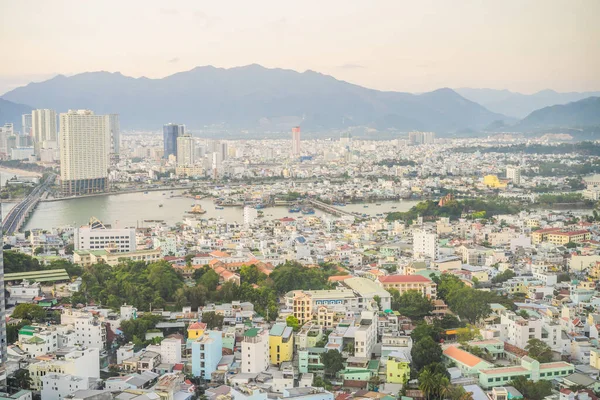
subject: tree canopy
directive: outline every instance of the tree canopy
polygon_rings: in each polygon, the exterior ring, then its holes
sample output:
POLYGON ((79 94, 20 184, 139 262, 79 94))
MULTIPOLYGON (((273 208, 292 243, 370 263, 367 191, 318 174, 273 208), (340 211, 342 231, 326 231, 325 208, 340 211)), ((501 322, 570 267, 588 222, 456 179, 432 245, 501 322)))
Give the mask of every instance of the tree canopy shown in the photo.
POLYGON ((528 352, 529 357, 534 359, 541 363, 551 362, 553 358, 552 354, 552 350, 547 344, 540 340, 535 338, 532 338, 528 340, 525 350, 528 352))
POLYGON ((425 336, 413 345, 411 350, 412 366, 415 370, 419 371, 426 366, 435 363, 441 362, 442 358, 442 350, 439 344, 434 341, 431 337, 425 336))
POLYGON ((23 303, 16 306, 11 316, 14 318, 19 319, 29 320, 35 322, 43 322, 46 316, 46 312, 44 308, 38 305, 34 304, 27 303, 23 303))
POLYGON ((423 295, 422 292, 415 290, 409 290, 402 293, 398 299, 398 300, 393 302, 398 305, 397 311, 408 318, 420 320, 429 315, 433 309, 433 305, 430 299, 423 295))
POLYGON ((343 359, 341 353, 336 350, 331 349, 321 355, 321 362, 323 363, 325 372, 328 376, 335 376, 338 372, 344 368, 343 359))

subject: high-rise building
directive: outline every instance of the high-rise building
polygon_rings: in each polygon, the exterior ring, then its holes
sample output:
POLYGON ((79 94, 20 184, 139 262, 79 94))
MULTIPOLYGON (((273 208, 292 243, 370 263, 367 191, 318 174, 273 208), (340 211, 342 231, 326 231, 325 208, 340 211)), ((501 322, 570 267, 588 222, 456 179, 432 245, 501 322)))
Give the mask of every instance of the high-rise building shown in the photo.
POLYGON ((108 186, 108 166, 110 123, 108 115, 95 115, 91 110, 69 110, 69 113, 60 113, 60 158, 62 191, 64 195, 77 195, 104 192, 108 186))
POLYGON ((36 154, 39 154, 39 149, 50 148, 56 148, 57 138, 56 111, 49 109, 38 109, 32 111, 32 135, 34 139, 34 146, 36 149, 36 154))
POLYGON ((518 185, 521 183, 521 172, 520 168, 515 166, 516 167, 507 167, 506 169, 506 173, 507 179, 508 179, 512 180, 513 184, 518 185))
POLYGON ((413 257, 416 258, 424 257, 428 257, 435 260, 439 257, 438 237, 436 233, 430 233, 422 230, 414 232, 413 237, 413 257))
POLYGON ((22 129, 21 134, 26 135, 31 135, 32 133, 32 114, 23 114, 22 117, 22 129))
POLYGON ((119 114, 109 114, 108 117, 109 117, 110 141, 110 155, 118 155, 120 152, 120 125, 119 114))
POLYGON ((409 144, 413 145, 426 144, 433 144, 435 140, 435 133, 433 132, 422 132, 414 131, 409 133, 409 144))
POLYGON ((295 157, 299 156, 301 153, 301 148, 300 127, 298 126, 293 128, 292 129, 292 156, 295 157))
POLYGON ((168 159, 171 154, 177 156, 177 137, 185 135, 185 125, 169 123, 163 126, 163 130, 164 152, 163 157, 168 159))
POLYGON ((244 225, 248 226, 252 224, 257 220, 258 216, 258 212, 256 208, 251 206, 245 206, 243 211, 244 221, 244 225))
POLYGON ((190 166, 195 164, 195 154, 196 156, 195 147, 195 143, 194 138, 190 135, 185 135, 177 137, 177 149, 176 153, 177 159, 177 166, 190 166))
POLYGON ((269 333, 266 329, 260 328, 252 328, 245 331, 242 343, 241 342, 242 352, 242 363, 241 365, 242 373, 259 373, 267 370, 270 364, 269 349, 269 333))
POLYGON ((226 142, 220 142, 219 146, 219 150, 221 154, 221 158, 223 161, 227 159, 228 157, 228 143, 226 142))
MULTIPOLYGON (((0 385, 3 385, 6 381, 7 344, 6 316, 5 299, 5 295, 0 296, 0 385)), ((0 287, 4 288, 4 272, 3 249, 0 249, 0 287)), ((3 216, 0 209, 0 243, 3 243, 3 225, 2 227, 3 216)))

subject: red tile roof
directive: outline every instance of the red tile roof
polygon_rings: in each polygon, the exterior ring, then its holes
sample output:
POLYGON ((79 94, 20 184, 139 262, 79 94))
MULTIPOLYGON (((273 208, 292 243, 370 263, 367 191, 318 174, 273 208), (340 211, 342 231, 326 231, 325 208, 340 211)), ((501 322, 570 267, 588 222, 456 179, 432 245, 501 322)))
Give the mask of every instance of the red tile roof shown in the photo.
POLYGON ((429 283, 433 281, 426 277, 419 275, 390 275, 388 276, 382 276, 378 277, 378 280, 383 283, 429 283))
POLYGON ((480 358, 455 346, 451 346, 446 349, 443 352, 444 355, 470 367, 474 367, 478 364, 484 361, 480 358))

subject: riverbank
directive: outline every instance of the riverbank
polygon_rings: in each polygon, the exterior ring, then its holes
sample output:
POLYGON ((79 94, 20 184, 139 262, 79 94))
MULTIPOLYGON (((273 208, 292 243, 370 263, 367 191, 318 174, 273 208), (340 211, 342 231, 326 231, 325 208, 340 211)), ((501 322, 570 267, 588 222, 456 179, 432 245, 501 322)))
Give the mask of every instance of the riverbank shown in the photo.
POLYGON ((4 167, 5 166, 0 166, 0 173, 3 173, 8 175, 12 175, 28 177, 41 177, 42 175, 41 173, 34 171, 20 169, 4 167))

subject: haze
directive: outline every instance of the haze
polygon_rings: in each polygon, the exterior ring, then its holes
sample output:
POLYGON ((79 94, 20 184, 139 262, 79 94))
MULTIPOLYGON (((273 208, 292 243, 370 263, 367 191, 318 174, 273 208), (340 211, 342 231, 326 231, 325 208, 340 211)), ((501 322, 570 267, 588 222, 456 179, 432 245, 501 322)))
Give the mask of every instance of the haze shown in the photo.
POLYGON ((59 73, 70 74, 96 70, 119 71, 128 76, 161 77, 203 65, 230 67, 256 63, 269 67, 289 68, 300 71, 311 69, 368 87, 384 90, 419 92, 444 87, 485 87, 529 93, 548 88, 560 91, 600 90, 600 26, 596 20, 600 12, 600 1, 482 1, 478 2, 424 1, 312 1, 180 1, 174 2, 139 0, 67 1, 53 2, 1 0, 0 46, 5 58, 0 65, 0 93, 25 84, 46 79, 59 73))

